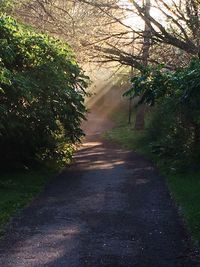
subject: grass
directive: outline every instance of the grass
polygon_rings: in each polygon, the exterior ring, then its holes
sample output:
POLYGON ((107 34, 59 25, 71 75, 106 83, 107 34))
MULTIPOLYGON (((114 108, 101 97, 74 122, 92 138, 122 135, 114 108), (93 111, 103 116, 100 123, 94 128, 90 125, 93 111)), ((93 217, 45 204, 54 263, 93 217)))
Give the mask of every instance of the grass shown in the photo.
POLYGON ((145 131, 138 132, 133 130, 133 122, 131 126, 127 124, 126 114, 120 111, 120 114, 115 113, 113 119, 116 123, 116 127, 109 131, 104 134, 104 138, 108 140, 113 141, 119 143, 123 147, 127 149, 133 150, 142 154, 154 161, 160 170, 162 174, 166 176, 168 185, 173 197, 178 205, 185 221, 194 241, 198 242, 200 244, 200 182, 200 170, 191 171, 183 172, 176 172, 170 169, 170 162, 165 161, 165 165, 158 156, 152 153, 149 145, 148 144, 148 140, 145 134, 145 131))
POLYGON ((200 189, 200 172, 190 172, 186 173, 177 173, 172 175, 167 175, 167 178, 170 190, 171 190, 174 197, 179 206, 187 225, 189 230, 191 233, 194 240, 198 242, 199 245, 200 243, 200 193, 199 195, 200 189))
POLYGON ((132 126, 122 123, 108 132, 104 133, 104 137, 108 140, 118 142, 123 148, 130 149, 137 151, 141 153, 145 153, 145 151, 147 152, 145 148, 145 146, 140 146, 140 144, 145 136, 145 132, 138 132, 134 131, 132 126))
POLYGON ((6 173, 2 174, 0 178, 0 211, 1 209, 0 216, 0 234, 2 234, 6 224, 14 214, 29 203, 34 197, 38 195, 53 175, 55 171, 44 169, 39 170, 35 171, 30 170, 6 173))

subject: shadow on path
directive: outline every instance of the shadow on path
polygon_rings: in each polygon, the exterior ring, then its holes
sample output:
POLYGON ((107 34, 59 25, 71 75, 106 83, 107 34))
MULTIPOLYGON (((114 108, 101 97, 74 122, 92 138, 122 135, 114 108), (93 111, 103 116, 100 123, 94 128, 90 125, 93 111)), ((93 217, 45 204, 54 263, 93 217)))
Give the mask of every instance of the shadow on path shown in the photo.
POLYGON ((110 145, 101 141, 98 135, 100 130, 111 126, 110 122, 103 120, 97 120, 93 114, 90 120, 90 128, 88 137, 83 145, 76 154, 72 166, 54 180, 38 198, 16 218, 12 222, 9 226, 5 238, 0 243, 0 267, 7 267, 91 267, 127 267, 131 266, 142 267, 176 267, 187 267, 198 266, 189 255, 192 248, 180 219, 174 206, 164 181, 150 163, 140 156, 132 152, 123 150, 116 146, 110 145))

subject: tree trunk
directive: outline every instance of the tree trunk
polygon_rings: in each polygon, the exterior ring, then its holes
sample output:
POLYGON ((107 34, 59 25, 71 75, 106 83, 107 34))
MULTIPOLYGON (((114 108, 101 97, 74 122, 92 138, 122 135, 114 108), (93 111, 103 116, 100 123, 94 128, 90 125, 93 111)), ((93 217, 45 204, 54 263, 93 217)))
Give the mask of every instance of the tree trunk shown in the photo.
POLYGON ((145 112, 146 106, 143 104, 142 104, 138 106, 136 112, 135 128, 135 130, 144 130, 145 124, 145 112))
MULTIPOLYGON (((149 55, 151 44, 151 31, 147 23, 145 23, 145 28, 143 36, 143 45, 142 50, 143 66, 144 68, 147 67, 148 63, 149 55)), ((137 107, 136 114, 135 126, 135 130, 143 130, 145 127, 145 104, 142 104, 137 107)), ((147 15, 151 12, 150 11, 151 0, 144 0, 143 3, 144 3, 145 15, 149 16, 147 15)))

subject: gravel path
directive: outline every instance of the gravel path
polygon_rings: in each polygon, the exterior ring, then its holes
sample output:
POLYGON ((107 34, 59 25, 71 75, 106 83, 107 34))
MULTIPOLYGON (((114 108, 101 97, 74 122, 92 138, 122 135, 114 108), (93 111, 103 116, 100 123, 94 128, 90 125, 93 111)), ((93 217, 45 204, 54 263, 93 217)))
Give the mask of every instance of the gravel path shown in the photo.
POLYGON ((76 155, 74 164, 61 175, 55 179, 37 199, 17 217, 13 219, 7 230, 5 237, 0 243, 0 267, 98 267, 102 266, 113 267, 127 267, 131 266, 142 267, 186 267, 199 266, 190 258, 190 252, 192 248, 176 209, 171 199, 163 178, 158 173, 149 162, 142 157, 132 152, 123 150, 99 140, 98 132, 101 128, 99 121, 98 126, 89 138, 76 155))

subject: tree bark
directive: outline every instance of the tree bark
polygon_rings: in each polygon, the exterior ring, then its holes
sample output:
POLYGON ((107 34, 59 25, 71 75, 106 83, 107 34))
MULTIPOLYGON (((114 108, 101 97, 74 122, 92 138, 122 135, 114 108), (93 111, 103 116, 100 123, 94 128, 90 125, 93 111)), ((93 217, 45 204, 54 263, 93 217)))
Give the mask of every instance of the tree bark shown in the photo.
MULTIPOLYGON (((145 27, 143 37, 142 59, 143 68, 145 69, 148 65, 149 54, 151 45, 151 30, 148 24, 146 23, 145 22, 145 27)), ((145 126, 145 104, 142 104, 137 107, 136 114, 135 126, 135 130, 144 130, 145 126)), ((145 14, 147 16, 149 15, 150 11, 151 0, 144 0, 144 4, 145 14)))

